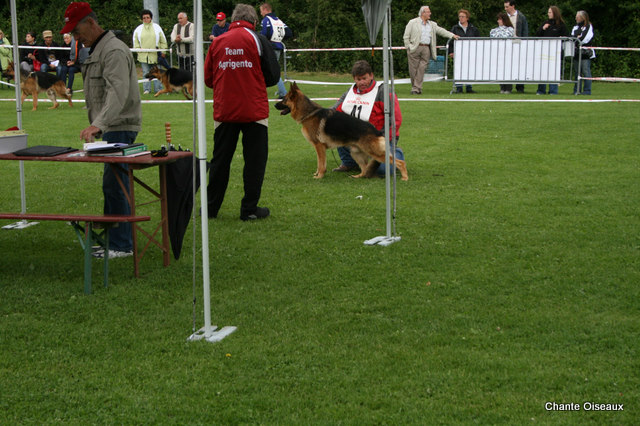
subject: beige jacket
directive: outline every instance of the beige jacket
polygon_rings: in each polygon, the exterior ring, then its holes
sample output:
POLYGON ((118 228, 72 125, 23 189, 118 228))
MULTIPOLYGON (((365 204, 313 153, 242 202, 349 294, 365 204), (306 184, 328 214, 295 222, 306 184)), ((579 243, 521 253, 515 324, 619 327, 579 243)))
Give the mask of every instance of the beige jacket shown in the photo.
POLYGON ((85 61, 82 68, 83 84, 85 98, 90 124, 99 128, 102 132, 115 131, 140 131, 142 119, 141 104, 135 62, 129 48, 110 31, 105 34, 85 61))
MULTIPOLYGON (((413 53, 419 47, 422 30, 422 19, 418 17, 409 21, 405 29, 403 38, 405 47, 406 47, 409 53, 413 53)), ((431 39, 432 41, 430 45, 431 57, 435 61, 437 57, 436 44, 436 34, 448 38, 454 37, 454 34, 438 26, 436 22, 430 20, 429 22, 432 30, 431 39)))

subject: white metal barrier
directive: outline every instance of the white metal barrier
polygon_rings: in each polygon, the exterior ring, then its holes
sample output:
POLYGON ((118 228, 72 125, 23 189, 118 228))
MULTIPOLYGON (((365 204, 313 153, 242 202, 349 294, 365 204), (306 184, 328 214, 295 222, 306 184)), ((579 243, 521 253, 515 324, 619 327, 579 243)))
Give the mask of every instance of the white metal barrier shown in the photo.
POLYGON ((573 78, 572 67, 565 66, 566 62, 574 62, 575 38, 461 38, 454 41, 453 78, 455 84, 487 83, 519 84, 574 83, 578 80, 573 78))

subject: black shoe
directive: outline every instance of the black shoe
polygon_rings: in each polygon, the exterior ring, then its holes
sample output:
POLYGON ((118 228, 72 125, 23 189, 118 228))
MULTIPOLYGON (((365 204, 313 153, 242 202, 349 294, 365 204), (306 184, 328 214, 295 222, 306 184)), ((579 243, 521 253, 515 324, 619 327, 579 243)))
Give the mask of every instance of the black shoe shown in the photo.
POLYGON ((264 207, 257 207, 256 211, 254 213, 250 214, 245 214, 241 213, 240 219, 243 221, 248 221, 267 218, 270 214, 270 212, 268 208, 264 207))
POLYGON ((477 92, 471 89, 469 89, 465 92, 469 94, 473 94, 477 93, 477 92))
POLYGON ((347 166, 343 164, 340 165, 340 166, 333 169, 332 171, 335 172, 348 172, 357 169, 357 166, 347 166))

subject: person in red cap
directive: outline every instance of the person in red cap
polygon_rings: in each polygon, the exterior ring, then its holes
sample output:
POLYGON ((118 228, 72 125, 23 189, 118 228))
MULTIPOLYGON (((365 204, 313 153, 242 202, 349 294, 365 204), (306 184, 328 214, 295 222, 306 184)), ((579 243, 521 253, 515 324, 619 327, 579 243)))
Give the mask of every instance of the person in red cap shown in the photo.
POLYGON ((228 31, 230 24, 226 22, 226 16, 223 12, 219 12, 216 16, 216 24, 213 25, 211 33, 208 39, 212 40, 228 31))
MULTIPOLYGON (((87 2, 73 2, 67 8, 64 16, 65 24, 60 33, 71 33, 76 40, 90 49, 82 68, 83 86, 90 125, 81 131, 80 138, 90 143, 101 135, 104 142, 133 143, 141 129, 142 114, 135 62, 129 48, 111 32, 101 28, 95 14, 87 2)), ((105 164, 103 178, 104 214, 130 215, 130 207, 113 170, 109 165, 105 164)), ((109 229, 109 257, 126 257, 132 255, 133 242, 130 224, 109 229)), ((128 174, 126 165, 121 164, 118 173, 128 192, 128 174)), ((94 253, 94 257, 104 257, 104 251, 94 253)))

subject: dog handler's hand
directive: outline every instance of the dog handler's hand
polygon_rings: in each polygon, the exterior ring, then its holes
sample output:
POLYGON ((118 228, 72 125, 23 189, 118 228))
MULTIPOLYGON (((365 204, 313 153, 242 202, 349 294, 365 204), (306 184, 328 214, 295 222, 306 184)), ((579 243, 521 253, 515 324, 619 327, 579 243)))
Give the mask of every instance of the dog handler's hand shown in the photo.
POLYGON ((83 130, 82 131, 80 135, 81 139, 85 140, 87 142, 93 142, 95 138, 95 137, 101 130, 95 126, 91 125, 83 130))

